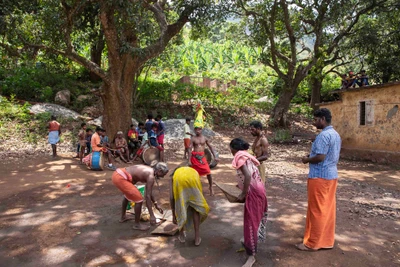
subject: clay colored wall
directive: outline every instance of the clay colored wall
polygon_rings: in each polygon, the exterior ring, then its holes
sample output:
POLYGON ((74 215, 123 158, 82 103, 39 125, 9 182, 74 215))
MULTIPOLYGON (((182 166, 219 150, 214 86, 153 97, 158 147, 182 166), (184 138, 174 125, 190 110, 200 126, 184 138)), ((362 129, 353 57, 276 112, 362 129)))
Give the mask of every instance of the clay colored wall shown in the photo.
POLYGON ((341 101, 326 104, 322 103, 318 106, 330 109, 333 117, 332 124, 341 136, 342 140, 342 147, 348 150, 354 149, 382 151, 400 152, 400 82, 354 89, 348 89, 340 94, 343 96, 341 101), (360 101, 365 101, 367 105, 366 109, 366 121, 367 125, 360 125, 360 101))

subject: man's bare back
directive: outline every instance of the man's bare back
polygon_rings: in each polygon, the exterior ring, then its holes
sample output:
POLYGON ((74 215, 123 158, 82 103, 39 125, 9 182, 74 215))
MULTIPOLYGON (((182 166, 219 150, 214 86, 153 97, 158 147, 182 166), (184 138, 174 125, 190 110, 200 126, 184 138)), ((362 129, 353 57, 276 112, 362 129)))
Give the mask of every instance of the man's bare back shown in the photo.
POLYGON ((133 166, 127 167, 126 170, 132 177, 132 183, 135 184, 138 182, 146 184, 146 183, 150 182, 150 183, 154 182, 155 177, 154 173, 154 169, 152 167, 143 165, 135 165, 133 166))

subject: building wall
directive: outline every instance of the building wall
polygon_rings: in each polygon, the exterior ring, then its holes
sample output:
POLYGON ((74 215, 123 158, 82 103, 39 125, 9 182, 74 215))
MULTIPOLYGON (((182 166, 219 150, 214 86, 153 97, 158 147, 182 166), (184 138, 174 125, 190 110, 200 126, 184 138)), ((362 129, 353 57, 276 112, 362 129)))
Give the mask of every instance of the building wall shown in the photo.
POLYGON ((341 136, 342 140, 342 146, 345 150, 350 151, 354 149, 369 151, 378 151, 382 152, 387 151, 400 153, 400 83, 394 83, 385 85, 369 87, 357 89, 349 89, 341 93, 342 95, 342 100, 328 104, 321 103, 320 108, 324 107, 330 109, 333 117, 332 124, 341 136), (366 116, 365 114, 366 125, 360 125, 360 101, 366 101, 366 116))

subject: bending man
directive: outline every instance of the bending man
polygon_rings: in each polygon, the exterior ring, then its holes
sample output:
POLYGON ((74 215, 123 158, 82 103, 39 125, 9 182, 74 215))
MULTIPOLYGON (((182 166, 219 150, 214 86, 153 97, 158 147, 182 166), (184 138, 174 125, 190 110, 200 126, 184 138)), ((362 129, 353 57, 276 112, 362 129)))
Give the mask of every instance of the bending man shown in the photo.
POLYGON ((156 219, 153 212, 152 205, 161 213, 163 213, 163 211, 158 205, 153 196, 153 187, 156 180, 165 176, 169 171, 166 163, 159 162, 152 167, 144 165, 136 165, 125 168, 119 168, 113 173, 112 178, 113 183, 124 195, 121 208, 121 216, 120 223, 129 220, 126 216, 126 208, 129 201, 136 203, 134 207, 135 215, 135 221, 133 229, 145 231, 151 227, 140 223, 140 220, 142 208, 142 204, 144 200, 140 192, 135 185, 137 182, 145 184, 145 195, 146 205, 150 215, 150 221, 151 225, 156 225, 156 219))

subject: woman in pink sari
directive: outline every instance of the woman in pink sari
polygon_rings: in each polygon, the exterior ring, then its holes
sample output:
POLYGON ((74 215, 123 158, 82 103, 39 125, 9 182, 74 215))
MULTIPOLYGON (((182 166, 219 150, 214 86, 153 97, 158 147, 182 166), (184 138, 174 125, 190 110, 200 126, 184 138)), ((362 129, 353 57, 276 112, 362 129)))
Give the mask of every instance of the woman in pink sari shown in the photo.
POLYGON ((256 158, 247 152, 250 146, 245 140, 238 138, 231 140, 230 148, 234 158, 232 165, 237 171, 238 182, 238 186, 242 191, 238 198, 238 202, 244 203, 244 240, 242 242, 249 257, 243 267, 249 267, 253 265, 255 261, 255 255, 257 251, 257 243, 265 241, 266 230, 267 198, 264 184, 261 179, 259 171, 257 167, 260 164, 256 158))

